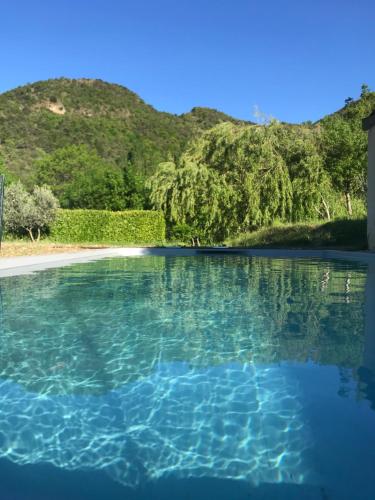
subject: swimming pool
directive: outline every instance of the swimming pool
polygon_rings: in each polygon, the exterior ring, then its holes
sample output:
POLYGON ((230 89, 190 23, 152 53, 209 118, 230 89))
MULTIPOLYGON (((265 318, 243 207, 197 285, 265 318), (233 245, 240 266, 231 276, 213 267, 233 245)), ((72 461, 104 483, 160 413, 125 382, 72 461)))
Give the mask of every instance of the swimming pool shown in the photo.
POLYGON ((192 257, 141 257, 111 258, 0 279, 0 498, 23 500, 60 499, 274 499, 374 499, 375 493, 375 332, 374 319, 375 295, 372 265, 341 260, 303 259, 275 259, 260 257, 203 255, 192 257))

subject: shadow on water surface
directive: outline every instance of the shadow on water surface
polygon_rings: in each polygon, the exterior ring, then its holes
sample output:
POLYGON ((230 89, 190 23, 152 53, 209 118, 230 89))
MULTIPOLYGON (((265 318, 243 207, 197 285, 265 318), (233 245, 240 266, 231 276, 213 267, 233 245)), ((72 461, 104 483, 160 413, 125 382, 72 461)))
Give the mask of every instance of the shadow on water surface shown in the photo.
POLYGON ((0 500, 7 500, 272 500, 329 500, 329 496, 322 487, 309 485, 279 484, 262 484, 256 487, 242 481, 227 480, 211 478, 187 479, 179 479, 165 478, 148 483, 136 489, 125 487, 113 481, 103 472, 68 471, 48 465, 30 465, 20 466, 5 460, 0 460, 0 500))

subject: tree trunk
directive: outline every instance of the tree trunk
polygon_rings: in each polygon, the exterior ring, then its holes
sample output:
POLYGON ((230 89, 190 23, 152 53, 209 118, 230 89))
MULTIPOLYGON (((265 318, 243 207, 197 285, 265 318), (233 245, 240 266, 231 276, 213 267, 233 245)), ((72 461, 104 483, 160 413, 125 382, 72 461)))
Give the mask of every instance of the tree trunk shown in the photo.
POLYGON ((331 219, 329 207, 327 203, 323 197, 322 195, 322 202, 326 216, 329 222, 331 219))
POLYGON ((346 192, 345 195, 345 197, 347 209, 349 216, 352 216, 352 210, 351 197, 349 192, 346 192))
POLYGON ((41 241, 40 240, 41 232, 39 227, 37 230, 38 235, 37 236, 37 242, 41 241))
POLYGON ((28 232, 32 242, 34 243, 35 241, 32 231, 32 229, 27 228, 27 232, 28 232))

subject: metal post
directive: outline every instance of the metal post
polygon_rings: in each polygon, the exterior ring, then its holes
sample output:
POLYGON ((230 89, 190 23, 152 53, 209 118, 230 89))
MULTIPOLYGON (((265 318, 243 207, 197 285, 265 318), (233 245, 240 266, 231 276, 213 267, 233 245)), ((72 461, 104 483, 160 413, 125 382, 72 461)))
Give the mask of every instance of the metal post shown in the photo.
POLYGON ((1 248, 3 232, 3 216, 4 198, 4 191, 5 177, 4 175, 0 175, 0 250, 1 248))

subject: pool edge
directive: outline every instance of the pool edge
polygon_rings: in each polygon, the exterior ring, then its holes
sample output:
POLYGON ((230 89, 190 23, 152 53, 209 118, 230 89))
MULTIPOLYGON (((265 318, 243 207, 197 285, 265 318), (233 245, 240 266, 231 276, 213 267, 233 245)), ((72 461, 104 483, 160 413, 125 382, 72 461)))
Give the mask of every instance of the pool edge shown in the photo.
POLYGON ((76 252, 49 254, 33 256, 24 256, 0 259, 0 277, 20 275, 50 268, 61 267, 77 263, 81 263, 110 257, 151 256, 185 256, 208 255, 238 255, 277 258, 307 258, 342 259, 368 263, 375 263, 375 253, 363 251, 359 252, 335 250, 303 250, 281 249, 257 249, 226 247, 189 248, 175 247, 161 247, 157 248, 141 247, 130 248, 124 247, 113 247, 104 249, 81 250, 76 252))

